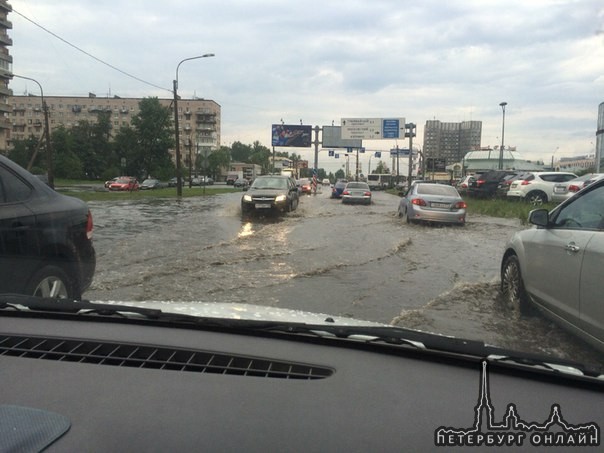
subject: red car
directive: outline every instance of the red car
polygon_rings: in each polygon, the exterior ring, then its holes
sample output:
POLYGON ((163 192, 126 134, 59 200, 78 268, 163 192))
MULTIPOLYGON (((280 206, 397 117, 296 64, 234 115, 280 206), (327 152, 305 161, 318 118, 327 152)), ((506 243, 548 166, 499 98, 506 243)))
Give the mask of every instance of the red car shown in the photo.
POLYGON ((306 193, 310 194, 312 190, 312 184, 310 179, 300 179, 297 181, 297 185, 299 188, 300 193, 306 193))
POLYGON ((127 176, 123 177, 120 177, 109 185, 109 190, 116 191, 135 191, 139 189, 139 184, 136 178, 127 176))

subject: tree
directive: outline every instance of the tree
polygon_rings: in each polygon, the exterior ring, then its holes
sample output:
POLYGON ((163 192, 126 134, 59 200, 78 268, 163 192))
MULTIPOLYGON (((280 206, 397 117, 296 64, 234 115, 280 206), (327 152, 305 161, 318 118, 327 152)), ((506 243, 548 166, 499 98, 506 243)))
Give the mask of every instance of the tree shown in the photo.
POLYGON ((343 179, 345 178, 345 174, 344 170, 340 169, 335 172, 335 179, 343 179))
POLYGON ((51 138, 53 153, 54 176, 62 178, 84 178, 84 172, 81 160, 74 152, 73 137, 70 131, 61 126, 52 131, 51 138))
POLYGON ((157 97, 143 98, 139 104, 139 113, 132 120, 132 125, 136 135, 137 143, 132 157, 136 164, 136 172, 132 175, 143 177, 150 175, 163 179, 170 178, 174 170, 169 151, 175 144, 173 134, 173 127, 170 109, 161 105, 157 97))
MULTIPOLYGON (((38 140, 33 137, 21 140, 13 140, 13 147, 8 153, 8 158, 18 164, 23 168, 27 168, 35 150, 38 145, 38 140)), ((42 164, 42 155, 39 151, 33 166, 42 164)))
POLYGON ((376 168, 372 172, 372 173, 377 174, 390 174, 390 170, 386 164, 381 160, 380 160, 376 168))
POLYGON ((245 145, 239 141, 235 141, 231 147, 231 157, 233 162, 239 162, 250 163, 250 157, 252 153, 252 147, 249 145, 245 145))
POLYGON ((220 149, 213 152, 209 154, 208 159, 208 172, 215 180, 221 172, 221 169, 228 168, 231 161, 231 149, 226 146, 221 146, 220 149))

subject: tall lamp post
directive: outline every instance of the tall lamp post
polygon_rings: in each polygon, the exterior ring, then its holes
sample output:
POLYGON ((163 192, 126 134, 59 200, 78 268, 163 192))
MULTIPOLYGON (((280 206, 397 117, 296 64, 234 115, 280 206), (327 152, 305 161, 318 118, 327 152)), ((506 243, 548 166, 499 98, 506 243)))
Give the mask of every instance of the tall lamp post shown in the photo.
POLYGON ((184 59, 179 62, 176 68, 176 75, 173 83, 174 105, 175 138, 176 142, 176 158, 177 196, 182 196, 182 186, 181 163, 179 133, 178 110, 178 96, 177 92, 178 86, 178 72, 181 64, 186 61, 216 56, 212 53, 207 54, 201 55, 184 59))
MULTIPOLYGON (((32 78, 17 75, 13 73, 13 77, 29 80, 35 82, 39 86, 41 94, 42 105, 43 113, 44 113, 45 127, 44 133, 46 148, 47 171, 48 185, 52 188, 54 188, 54 174, 51 143, 50 138, 49 120, 48 115, 48 110, 46 102, 44 98, 43 89, 40 83, 36 80, 32 78)), ((32 159, 36 157, 34 155, 32 159)))
POLYGON ((502 134, 500 151, 499 156, 498 170, 503 170, 503 161, 504 143, 504 139, 505 117, 505 108, 507 104, 507 102, 502 102, 498 105, 500 105, 502 109, 503 118, 502 116, 502 134))

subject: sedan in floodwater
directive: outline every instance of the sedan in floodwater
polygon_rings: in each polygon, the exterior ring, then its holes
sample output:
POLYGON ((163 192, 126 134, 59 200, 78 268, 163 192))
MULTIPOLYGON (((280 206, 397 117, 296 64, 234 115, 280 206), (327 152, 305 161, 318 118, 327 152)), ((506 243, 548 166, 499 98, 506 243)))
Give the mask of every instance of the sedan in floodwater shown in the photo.
POLYGON ((398 207, 398 213, 399 217, 403 217, 407 223, 423 221, 464 225, 466 218, 466 211, 467 205, 454 187, 442 184, 426 183, 417 183, 412 185, 406 194, 402 197, 398 207))
POLYGON ((342 193, 342 203, 350 203, 371 204, 371 191, 367 183, 363 182, 350 182, 346 184, 342 193))

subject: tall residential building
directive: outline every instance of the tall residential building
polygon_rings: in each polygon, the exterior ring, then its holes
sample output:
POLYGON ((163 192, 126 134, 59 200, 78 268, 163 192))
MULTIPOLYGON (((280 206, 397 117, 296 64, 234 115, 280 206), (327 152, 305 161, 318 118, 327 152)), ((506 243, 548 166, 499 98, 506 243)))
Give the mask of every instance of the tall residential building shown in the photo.
POLYGON ((447 166, 461 161, 467 152, 481 148, 481 137, 482 121, 466 121, 458 123, 448 122, 442 122, 438 120, 427 120, 424 129, 424 146, 423 148, 424 158, 444 158, 447 166))
POLYGON ((12 11, 12 7, 4 0, 0 0, 0 153, 6 154, 6 138, 10 132, 11 123, 9 121, 8 115, 11 110, 9 99, 11 92, 9 88, 9 83, 12 77, 12 57, 9 52, 8 48, 12 45, 12 41, 8 34, 8 30, 12 28, 12 23, 7 19, 8 13, 12 11))
MULTIPOLYGON (((44 96, 49 112, 50 131, 61 125, 69 128, 84 120, 92 123, 96 121, 99 112, 110 112, 112 128, 116 131, 123 126, 129 126, 133 117, 138 114, 140 98, 122 98, 117 96, 102 98, 91 93, 88 97, 44 96)), ((217 149, 220 145, 221 121, 221 106, 214 101, 205 99, 180 99, 178 103, 179 127, 179 135, 183 152, 183 159, 187 160, 189 152, 199 154, 217 149)), ((11 127, 9 136, 2 145, 6 148, 10 146, 12 140, 25 139, 31 137, 40 138, 44 132, 44 118, 41 97, 32 95, 10 96, 9 101, 12 111, 9 117, 11 127)), ((169 108, 173 107, 173 99, 159 99, 160 104, 169 108)))

